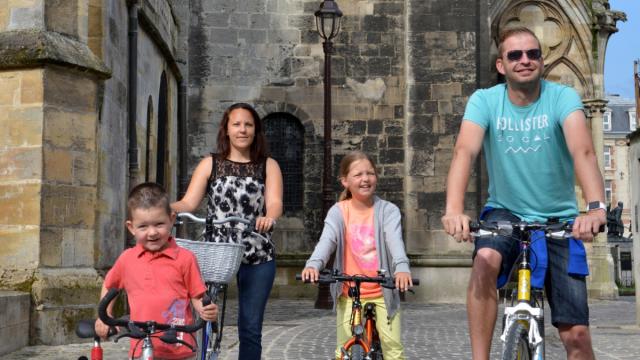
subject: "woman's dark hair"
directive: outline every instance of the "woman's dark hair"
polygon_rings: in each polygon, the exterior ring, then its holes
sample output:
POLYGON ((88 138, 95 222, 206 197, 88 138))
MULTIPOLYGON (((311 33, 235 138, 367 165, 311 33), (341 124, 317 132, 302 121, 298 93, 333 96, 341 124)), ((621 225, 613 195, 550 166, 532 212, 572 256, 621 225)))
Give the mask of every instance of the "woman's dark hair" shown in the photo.
POLYGON ((246 103, 235 103, 226 109, 221 120, 217 137, 217 152, 219 157, 226 158, 230 152, 230 145, 227 128, 231 112, 237 109, 243 109, 251 113, 254 122, 255 132, 254 139, 250 148, 250 156, 252 162, 258 162, 264 160, 268 155, 268 148, 260 117, 254 108, 250 105, 246 103))

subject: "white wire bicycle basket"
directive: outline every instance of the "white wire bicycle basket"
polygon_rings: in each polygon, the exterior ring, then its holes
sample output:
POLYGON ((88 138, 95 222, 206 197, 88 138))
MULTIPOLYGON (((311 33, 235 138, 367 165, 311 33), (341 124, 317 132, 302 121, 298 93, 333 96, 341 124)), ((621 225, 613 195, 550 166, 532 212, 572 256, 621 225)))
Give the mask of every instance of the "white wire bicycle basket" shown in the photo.
POLYGON ((243 244, 197 241, 177 238, 176 243, 180 246, 191 251, 196 256, 201 272, 204 281, 224 284, 228 284, 236 274, 240 266, 245 248, 243 244))

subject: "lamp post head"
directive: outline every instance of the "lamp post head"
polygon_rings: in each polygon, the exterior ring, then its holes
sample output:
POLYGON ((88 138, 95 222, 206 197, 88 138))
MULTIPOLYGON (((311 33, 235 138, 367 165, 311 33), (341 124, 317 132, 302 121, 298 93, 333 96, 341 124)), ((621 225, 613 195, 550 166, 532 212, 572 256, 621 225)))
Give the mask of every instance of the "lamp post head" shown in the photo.
POLYGON ((317 29, 321 37, 326 41, 330 41, 340 32, 340 22, 342 15, 343 15, 336 2, 332 0, 325 0, 320 4, 320 8, 314 14, 316 18, 316 23, 317 29))

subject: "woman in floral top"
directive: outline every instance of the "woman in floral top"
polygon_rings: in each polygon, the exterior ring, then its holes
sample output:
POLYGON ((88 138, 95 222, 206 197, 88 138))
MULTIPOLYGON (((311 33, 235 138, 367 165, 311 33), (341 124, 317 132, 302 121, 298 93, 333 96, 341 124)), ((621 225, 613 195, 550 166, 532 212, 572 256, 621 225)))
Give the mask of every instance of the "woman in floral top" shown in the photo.
POLYGON ((259 360, 261 355, 261 340, 264 311, 275 276, 275 250, 271 241, 271 234, 277 218, 281 216, 283 209, 283 184, 282 175, 277 162, 267 156, 267 146, 259 115, 249 104, 237 103, 229 107, 224 113, 218 133, 217 144, 217 153, 206 157, 201 161, 195 170, 186 193, 181 200, 172 204, 174 210, 180 212, 192 212, 197 209, 206 194, 207 200, 207 218, 222 219, 232 216, 238 216, 250 220, 255 220, 257 232, 264 233, 268 241, 261 240, 247 233, 240 234, 232 230, 228 235, 225 227, 214 227, 206 236, 209 241, 224 242, 230 241, 246 245, 242 263, 237 276, 239 307, 238 313, 239 351, 239 359, 248 360, 259 360))

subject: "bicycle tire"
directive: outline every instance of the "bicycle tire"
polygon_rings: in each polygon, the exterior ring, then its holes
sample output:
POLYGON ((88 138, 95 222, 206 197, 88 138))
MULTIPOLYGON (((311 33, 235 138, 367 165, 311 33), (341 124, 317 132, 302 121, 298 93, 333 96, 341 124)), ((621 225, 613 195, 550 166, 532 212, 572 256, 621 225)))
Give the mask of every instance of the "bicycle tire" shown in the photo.
POLYGON ((358 344, 353 344, 349 350, 350 354, 350 359, 353 360, 363 360, 365 359, 365 355, 364 350, 362 346, 358 344))
POLYGON ((528 335, 528 330, 524 324, 516 321, 511 323, 507 331, 506 340, 503 347, 502 360, 531 360, 531 349, 529 348, 528 335))

